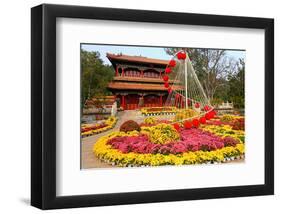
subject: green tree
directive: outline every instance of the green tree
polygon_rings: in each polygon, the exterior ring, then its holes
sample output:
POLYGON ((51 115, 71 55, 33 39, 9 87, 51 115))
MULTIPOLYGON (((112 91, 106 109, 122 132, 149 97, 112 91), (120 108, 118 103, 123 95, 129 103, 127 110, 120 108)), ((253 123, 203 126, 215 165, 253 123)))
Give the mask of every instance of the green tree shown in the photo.
POLYGON ((237 64, 238 71, 232 75, 231 74, 228 78, 229 91, 228 89, 228 96, 230 100, 230 101, 234 103, 234 107, 239 108, 244 108, 244 99, 245 93, 244 88, 245 70, 245 63, 244 59, 239 59, 239 61, 237 64))
POLYGON ((97 97, 106 95, 110 95, 111 93, 107 88, 108 83, 113 79, 114 73, 111 66, 107 65, 104 65, 99 53, 100 52, 89 52, 81 49, 81 85, 82 83, 81 90, 81 101, 82 106, 83 106, 86 100, 93 97, 97 97))

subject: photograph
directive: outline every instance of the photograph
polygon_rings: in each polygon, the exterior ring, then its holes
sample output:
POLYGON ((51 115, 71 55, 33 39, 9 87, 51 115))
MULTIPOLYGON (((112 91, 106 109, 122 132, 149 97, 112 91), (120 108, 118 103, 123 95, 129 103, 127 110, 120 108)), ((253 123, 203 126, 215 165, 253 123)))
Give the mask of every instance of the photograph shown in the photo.
POLYGON ((215 164, 219 167, 224 164, 244 164, 247 156, 245 150, 246 145, 245 138, 245 80, 246 50, 230 49, 221 49, 210 47, 168 47, 109 44, 81 43, 80 48, 81 122, 80 163, 81 169, 144 167, 157 167, 162 166, 171 167, 178 166, 215 164))

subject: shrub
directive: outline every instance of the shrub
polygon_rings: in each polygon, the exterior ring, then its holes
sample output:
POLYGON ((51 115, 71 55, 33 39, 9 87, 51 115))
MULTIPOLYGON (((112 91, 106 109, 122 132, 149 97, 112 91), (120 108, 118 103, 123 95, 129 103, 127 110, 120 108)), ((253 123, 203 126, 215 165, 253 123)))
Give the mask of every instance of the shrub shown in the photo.
POLYGON ((125 132, 133 131, 137 130, 135 131, 140 131, 140 127, 138 123, 132 120, 129 120, 125 122, 120 126, 120 131, 125 132))

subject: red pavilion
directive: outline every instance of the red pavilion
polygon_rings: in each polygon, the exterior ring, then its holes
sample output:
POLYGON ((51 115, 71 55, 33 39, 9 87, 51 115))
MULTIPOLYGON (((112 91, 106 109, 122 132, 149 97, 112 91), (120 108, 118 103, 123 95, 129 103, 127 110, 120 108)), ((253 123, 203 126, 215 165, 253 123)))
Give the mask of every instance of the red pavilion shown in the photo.
POLYGON ((115 70, 115 75, 113 81, 108 84, 108 89, 115 95, 117 99, 120 99, 120 104, 124 110, 131 110, 136 109, 142 107, 162 107, 166 100, 168 95, 167 88, 164 87, 163 82, 162 75, 164 75, 165 69, 169 61, 166 60, 154 59, 141 56, 132 56, 121 54, 113 54, 107 53, 107 57, 110 61, 115 70))

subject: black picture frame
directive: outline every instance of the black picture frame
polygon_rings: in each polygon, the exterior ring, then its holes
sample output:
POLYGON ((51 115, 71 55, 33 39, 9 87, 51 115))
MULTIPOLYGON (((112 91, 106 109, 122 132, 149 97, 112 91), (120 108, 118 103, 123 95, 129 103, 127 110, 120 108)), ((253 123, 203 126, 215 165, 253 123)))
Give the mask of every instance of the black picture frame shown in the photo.
POLYGON ((174 201, 234 197, 268 195, 274 194, 274 19, 260 18, 197 14, 136 10, 105 8, 42 4, 31 9, 31 122, 31 205, 43 209, 51 209, 96 206, 128 204, 174 201), (56 196, 56 17, 87 19, 110 20, 157 23, 162 23, 191 25, 212 26, 265 29, 265 39, 264 43, 265 51, 264 55, 265 59, 265 119, 264 123, 265 135, 264 143, 265 149, 265 166, 264 171, 265 185, 259 185, 237 186, 228 187, 206 188, 171 190, 124 193, 89 195, 70 196, 60 197, 56 196))

